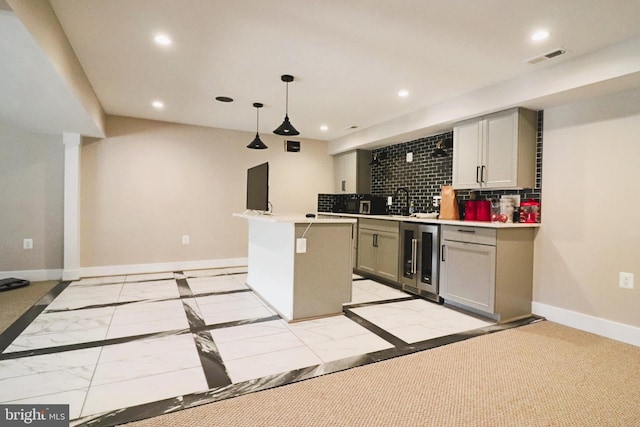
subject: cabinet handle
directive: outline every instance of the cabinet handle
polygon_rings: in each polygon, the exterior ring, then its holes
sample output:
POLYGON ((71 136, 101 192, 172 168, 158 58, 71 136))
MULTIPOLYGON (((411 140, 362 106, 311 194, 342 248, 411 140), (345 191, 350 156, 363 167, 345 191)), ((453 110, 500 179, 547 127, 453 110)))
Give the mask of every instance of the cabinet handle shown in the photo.
POLYGON ((418 240, 416 239, 412 239, 412 269, 411 273, 414 274, 416 273, 417 256, 418 244, 418 240))
POLYGON ((479 185, 481 181, 480 180, 480 166, 477 166, 476 171, 476 181, 479 185))
POLYGON ((346 182, 347 181, 343 180, 341 182, 341 189, 342 191, 346 191, 346 182))
POLYGON ((480 176, 481 182, 486 182, 484 176, 485 176, 485 172, 486 166, 484 165, 483 164, 481 168, 481 172, 480 176))
POLYGON ((441 261, 444 262, 446 261, 445 256, 446 245, 442 245, 441 254, 441 261))
POLYGON ((458 232, 465 233, 474 233, 477 231, 473 230, 461 229, 457 229, 458 232))
POLYGON ((373 234, 373 245, 374 247, 378 247, 378 236, 377 234, 373 234))

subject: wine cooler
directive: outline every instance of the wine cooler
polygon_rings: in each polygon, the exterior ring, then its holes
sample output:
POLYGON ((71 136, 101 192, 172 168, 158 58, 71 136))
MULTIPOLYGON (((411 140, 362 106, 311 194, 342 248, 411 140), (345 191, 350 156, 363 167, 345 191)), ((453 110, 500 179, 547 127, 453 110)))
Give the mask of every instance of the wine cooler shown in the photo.
POLYGON ((439 250, 440 246, 438 225, 403 222, 400 229, 400 245, 399 276, 403 290, 440 302, 443 300, 438 296, 439 258, 439 250))

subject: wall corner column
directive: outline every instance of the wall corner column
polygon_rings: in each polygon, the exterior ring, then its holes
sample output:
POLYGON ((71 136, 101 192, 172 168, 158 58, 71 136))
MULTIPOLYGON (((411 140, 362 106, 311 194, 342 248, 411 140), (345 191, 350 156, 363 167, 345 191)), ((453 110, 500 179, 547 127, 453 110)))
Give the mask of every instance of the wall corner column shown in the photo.
POLYGON ((76 280, 80 278, 80 169, 81 147, 81 135, 74 133, 63 133, 63 141, 65 149, 64 164, 64 239, 63 280, 76 280))

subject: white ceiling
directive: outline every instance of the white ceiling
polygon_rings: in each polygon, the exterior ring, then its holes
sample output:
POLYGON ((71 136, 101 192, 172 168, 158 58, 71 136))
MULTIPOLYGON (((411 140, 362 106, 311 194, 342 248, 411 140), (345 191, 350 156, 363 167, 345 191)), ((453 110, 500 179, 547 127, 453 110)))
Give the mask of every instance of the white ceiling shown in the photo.
MULTIPOLYGON (((333 140, 453 98, 567 61, 640 35, 640 0, 548 0, 526 1, 500 0, 467 1, 455 0, 121 0, 49 0, 106 113, 127 116, 255 132, 256 120, 254 102, 265 103, 260 113, 260 133, 270 133, 283 121, 285 104, 285 84, 280 81, 281 74, 292 74, 296 80, 289 84, 289 117, 304 138, 333 140), (561 57, 532 66, 526 60, 561 46, 569 52, 561 57), (551 37, 541 42, 532 42, 529 37, 537 28, 548 29, 551 37), (152 42, 156 33, 167 33, 174 42, 166 48, 152 42), (236 101, 226 104, 213 100, 218 95, 230 96, 236 101), (166 107, 159 111, 150 107, 153 100, 162 100, 166 107), (410 91, 405 99, 396 95, 401 88, 410 91), (319 128, 323 123, 330 128, 324 133, 319 128)), ((7 79, 0 87, 4 91, 12 82, 7 79)), ((6 120, 6 109, 0 109, 0 119, 6 120)), ((0 49, 12 48, 11 43, 1 43, 0 49)), ((19 97, 19 90, 12 90, 10 95, 19 97)))

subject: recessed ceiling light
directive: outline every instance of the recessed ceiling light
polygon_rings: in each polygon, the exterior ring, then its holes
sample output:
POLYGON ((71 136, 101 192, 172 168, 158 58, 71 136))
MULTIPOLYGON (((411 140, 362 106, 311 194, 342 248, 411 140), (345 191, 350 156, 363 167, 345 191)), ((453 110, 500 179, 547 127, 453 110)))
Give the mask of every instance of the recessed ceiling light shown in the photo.
POLYGON ((328 126, 326 125, 321 125, 320 128, 321 131, 326 131, 328 130, 328 126))
POLYGON ((171 40, 167 35, 163 34, 158 34, 154 37, 154 41, 158 44, 163 45, 170 45, 172 41, 171 40))
POLYGON ((539 30, 532 34, 531 39, 531 40, 536 41, 540 41, 545 39, 549 37, 549 32, 545 30, 539 30))
POLYGON ((152 101, 152 106, 157 109, 162 109, 164 106, 163 102, 159 101, 154 101, 153 103, 152 101))
POLYGON ((233 99, 229 97, 225 96, 219 96, 215 98, 215 99, 220 102, 224 102, 228 103, 229 102, 233 102, 233 99))
POLYGON ((407 97, 409 94, 410 93, 406 90, 401 90, 398 92, 398 96, 401 97, 407 97))

